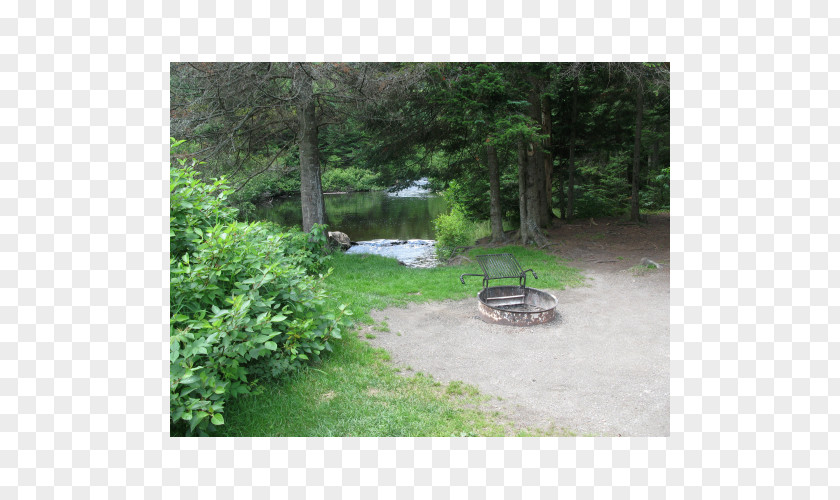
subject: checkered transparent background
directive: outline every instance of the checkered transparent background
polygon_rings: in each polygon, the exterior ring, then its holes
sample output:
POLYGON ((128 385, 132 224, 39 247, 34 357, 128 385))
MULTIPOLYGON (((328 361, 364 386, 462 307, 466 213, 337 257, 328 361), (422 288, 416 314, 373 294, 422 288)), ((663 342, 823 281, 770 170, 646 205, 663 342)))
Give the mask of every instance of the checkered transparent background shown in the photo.
POLYGON ((838 199, 829 195, 840 187, 840 56, 828 48, 840 45, 840 5, 829 0, 786 2, 566 2, 486 2, 264 2, 132 2, 6 2, 0 10, 0 325, 0 497, 124 498, 269 497, 271 487, 287 487, 291 498, 454 497, 555 498, 562 495, 668 498, 767 498, 839 498, 840 441, 840 385, 837 299, 828 294, 838 283, 838 199), (167 222, 168 66, 173 60, 667 60, 672 62, 672 253, 671 436, 667 438, 172 439, 168 437, 166 322, 168 309, 167 222))

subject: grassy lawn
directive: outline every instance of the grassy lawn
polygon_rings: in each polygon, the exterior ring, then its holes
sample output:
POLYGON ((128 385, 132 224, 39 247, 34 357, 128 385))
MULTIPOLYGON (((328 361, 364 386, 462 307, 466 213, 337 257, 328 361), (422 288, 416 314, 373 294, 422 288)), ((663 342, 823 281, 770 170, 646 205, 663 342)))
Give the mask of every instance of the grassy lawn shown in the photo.
MULTIPOLYGON (((543 430, 521 429, 492 411, 487 404, 492 398, 482 394, 474 387, 455 381, 445 386, 421 373, 399 371, 388 362, 389 356, 385 351, 371 347, 351 331, 334 345, 334 352, 317 365, 293 376, 282 383, 265 384, 262 394, 243 397, 229 403, 225 413, 226 425, 220 429, 222 435, 235 436, 438 436, 571 435, 565 431, 555 429, 543 430)), ((430 269, 417 269, 401 266, 395 260, 377 256, 336 254, 333 263, 334 272, 325 283, 334 302, 349 304, 358 322, 372 324, 369 310, 434 300, 459 299, 474 296, 481 286, 481 277, 468 278, 466 287, 460 283, 459 274, 481 272, 477 263, 430 269)), ((536 283, 531 276, 528 283, 545 289, 579 285, 582 281, 579 271, 563 265, 556 257, 534 249, 518 247, 505 247, 496 249, 474 249, 469 254, 510 252, 514 254, 524 268, 535 268, 539 277, 536 283)))
MULTIPOLYGON (((497 248, 476 248, 467 253, 473 262, 457 266, 444 266, 430 269, 408 268, 399 264, 393 259, 372 255, 336 255, 332 265, 335 271, 327 282, 327 289, 337 302, 349 304, 357 319, 368 323, 372 321, 368 313, 371 309, 383 309, 389 306, 403 306, 411 302, 422 302, 473 297, 481 288, 482 277, 465 277, 466 285, 462 285, 459 278, 462 273, 479 274, 481 270, 474 257, 479 254, 502 253, 512 253, 525 269, 533 268, 537 273, 538 281, 528 272, 528 285, 544 289, 563 288, 583 283, 578 270, 566 266, 555 256, 536 249, 514 246, 497 248)), ((493 284, 516 284, 515 279, 502 282, 493 282, 493 284)))

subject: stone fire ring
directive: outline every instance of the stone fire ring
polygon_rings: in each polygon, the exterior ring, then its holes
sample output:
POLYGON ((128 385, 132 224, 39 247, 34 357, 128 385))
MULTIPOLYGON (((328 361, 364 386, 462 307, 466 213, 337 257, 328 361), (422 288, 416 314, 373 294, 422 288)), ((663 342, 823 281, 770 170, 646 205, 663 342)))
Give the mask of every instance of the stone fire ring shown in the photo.
POLYGON ((517 326, 530 326, 545 323, 554 319, 557 300, 552 294, 532 288, 516 286, 497 286, 485 288, 477 294, 480 317, 486 323, 517 326))

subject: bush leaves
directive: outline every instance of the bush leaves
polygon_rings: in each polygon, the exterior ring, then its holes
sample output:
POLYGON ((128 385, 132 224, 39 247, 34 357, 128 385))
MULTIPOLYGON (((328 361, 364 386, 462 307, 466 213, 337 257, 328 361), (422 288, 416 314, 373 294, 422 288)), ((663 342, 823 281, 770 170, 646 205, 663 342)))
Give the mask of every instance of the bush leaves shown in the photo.
POLYGON ((309 360, 316 360, 326 347, 325 339, 333 337, 348 323, 349 310, 327 311, 323 281, 329 256, 325 252, 327 245, 323 226, 316 225, 310 233, 282 232, 273 224, 265 222, 247 224, 234 221, 235 211, 224 202, 227 182, 220 180, 209 186, 198 180, 192 167, 171 168, 170 243, 170 412, 173 435, 207 435, 223 423, 224 404, 228 399, 253 392, 259 379, 280 377, 303 366, 309 360))

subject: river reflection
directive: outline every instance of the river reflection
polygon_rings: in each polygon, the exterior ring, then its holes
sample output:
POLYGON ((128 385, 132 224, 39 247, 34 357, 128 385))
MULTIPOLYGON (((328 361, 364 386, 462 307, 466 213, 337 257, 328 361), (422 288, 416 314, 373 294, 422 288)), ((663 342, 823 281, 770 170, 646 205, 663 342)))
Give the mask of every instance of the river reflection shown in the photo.
MULTIPOLYGON (((365 241, 381 239, 406 240, 429 240, 434 238, 432 220, 445 210, 445 202, 441 197, 432 195, 423 188, 423 183, 419 181, 416 185, 395 193, 377 192, 367 192, 324 195, 328 230, 345 232, 353 241, 365 241)), ((302 219, 299 195, 277 201, 270 205, 257 207, 256 218, 272 221, 286 227, 301 225, 302 219)))

